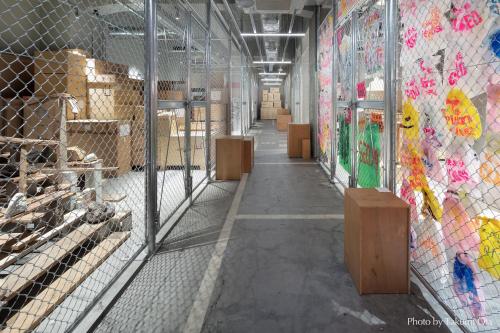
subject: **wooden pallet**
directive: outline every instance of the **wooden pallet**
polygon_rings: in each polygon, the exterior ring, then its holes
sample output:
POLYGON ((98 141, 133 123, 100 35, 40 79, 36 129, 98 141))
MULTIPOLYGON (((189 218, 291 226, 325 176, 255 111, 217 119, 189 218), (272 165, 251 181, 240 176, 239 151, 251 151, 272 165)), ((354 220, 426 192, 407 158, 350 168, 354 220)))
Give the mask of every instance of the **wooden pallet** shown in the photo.
POLYGON ((6 328, 1 332, 23 332, 33 330, 45 318, 72 292, 116 250, 129 236, 129 232, 114 232, 101 242, 70 268, 48 286, 39 294, 24 306, 13 316, 6 322, 6 328))

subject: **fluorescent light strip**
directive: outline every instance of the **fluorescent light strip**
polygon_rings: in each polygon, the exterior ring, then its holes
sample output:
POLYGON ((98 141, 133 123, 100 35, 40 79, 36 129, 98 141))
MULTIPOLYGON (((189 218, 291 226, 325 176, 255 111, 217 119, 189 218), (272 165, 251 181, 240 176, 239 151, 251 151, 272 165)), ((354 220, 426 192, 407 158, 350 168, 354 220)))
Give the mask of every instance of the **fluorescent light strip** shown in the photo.
POLYGON ((265 86, 280 86, 283 84, 281 83, 264 83, 265 86))
POLYGON ((279 78, 262 78, 261 81, 275 81, 280 82, 284 80, 280 78, 279 78))
POLYGON ((241 33, 241 36, 244 37, 304 37, 305 35, 305 33, 241 33))
POLYGON ((262 72, 258 74, 261 75, 278 75, 282 76, 287 75, 286 73, 282 72, 262 72))
POLYGON ((254 64, 291 64, 291 61, 253 61, 254 64))

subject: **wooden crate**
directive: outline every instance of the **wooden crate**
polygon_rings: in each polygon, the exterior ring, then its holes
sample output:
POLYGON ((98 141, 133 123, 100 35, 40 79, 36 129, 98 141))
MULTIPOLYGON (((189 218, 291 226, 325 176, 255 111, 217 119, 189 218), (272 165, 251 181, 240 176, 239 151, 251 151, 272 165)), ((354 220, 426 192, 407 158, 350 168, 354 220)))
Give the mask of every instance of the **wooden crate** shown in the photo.
POLYGON ((250 173, 253 168, 254 164, 254 137, 252 136, 245 136, 243 139, 243 151, 242 172, 245 173, 250 173))

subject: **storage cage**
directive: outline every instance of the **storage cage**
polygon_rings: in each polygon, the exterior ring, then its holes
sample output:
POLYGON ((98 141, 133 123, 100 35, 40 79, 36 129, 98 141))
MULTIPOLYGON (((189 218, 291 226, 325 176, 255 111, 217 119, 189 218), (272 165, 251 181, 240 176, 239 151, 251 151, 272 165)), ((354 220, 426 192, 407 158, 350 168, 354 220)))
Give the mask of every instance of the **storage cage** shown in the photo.
POLYGON ((499 11, 495 1, 474 2, 458 0, 437 1, 397 0, 373 1, 333 1, 333 10, 318 28, 318 144, 320 161, 333 180, 346 187, 388 187, 411 206, 410 258, 413 271, 462 330, 473 332, 499 331, 500 327, 500 258, 497 253, 500 222, 498 163, 499 143, 498 129, 499 11))
POLYGON ((158 240, 155 235, 172 235, 180 211, 192 202, 194 193, 212 179, 215 162, 215 138, 230 133, 231 128, 250 128, 250 107, 241 118, 241 100, 231 107, 230 95, 244 96, 249 106, 249 77, 239 50, 224 18, 211 2, 162 0, 130 1, 93 0, 79 1, 68 0, 22 1, 0 0, 0 209, 1 323, 3 329, 26 331, 62 331, 70 329, 99 298, 119 275, 136 257, 155 250, 158 240), (237 72, 228 66, 233 54, 237 72), (248 91, 239 91, 243 80, 248 91))

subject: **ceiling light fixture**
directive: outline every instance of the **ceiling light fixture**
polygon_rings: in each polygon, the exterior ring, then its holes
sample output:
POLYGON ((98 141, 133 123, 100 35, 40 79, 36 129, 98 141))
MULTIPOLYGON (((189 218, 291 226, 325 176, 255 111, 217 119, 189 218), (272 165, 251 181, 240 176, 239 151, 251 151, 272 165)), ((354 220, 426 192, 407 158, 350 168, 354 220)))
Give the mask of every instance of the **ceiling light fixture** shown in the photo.
POLYGON ((289 61, 253 61, 254 64, 290 64, 293 62, 289 61))
POLYGON ((264 86, 280 86, 283 84, 281 83, 264 83, 264 86))
POLYGON ((282 72, 260 72, 259 75, 281 75, 279 76, 287 75, 286 73, 282 72))
POLYGON ((241 36, 244 37, 304 37, 305 35, 305 33, 241 33, 241 36))
POLYGON ((262 78, 261 81, 275 81, 280 82, 284 80, 280 78, 279 78, 262 78))

